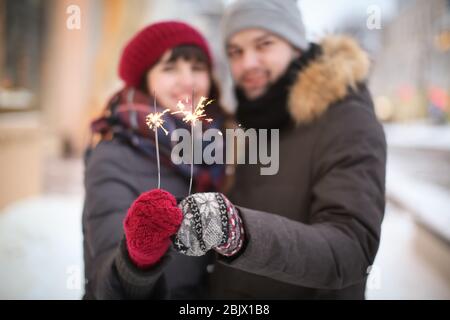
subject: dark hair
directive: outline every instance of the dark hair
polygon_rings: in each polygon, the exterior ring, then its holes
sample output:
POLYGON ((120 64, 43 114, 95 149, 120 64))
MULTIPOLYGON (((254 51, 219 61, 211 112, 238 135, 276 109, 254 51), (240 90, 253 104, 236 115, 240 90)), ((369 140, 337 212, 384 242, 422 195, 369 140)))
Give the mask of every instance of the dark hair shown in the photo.
POLYGON ((209 61, 207 54, 200 48, 198 46, 192 45, 181 45, 172 49, 172 52, 168 62, 173 62, 181 58, 185 60, 190 61, 202 62, 208 64, 209 67, 211 67, 209 61))

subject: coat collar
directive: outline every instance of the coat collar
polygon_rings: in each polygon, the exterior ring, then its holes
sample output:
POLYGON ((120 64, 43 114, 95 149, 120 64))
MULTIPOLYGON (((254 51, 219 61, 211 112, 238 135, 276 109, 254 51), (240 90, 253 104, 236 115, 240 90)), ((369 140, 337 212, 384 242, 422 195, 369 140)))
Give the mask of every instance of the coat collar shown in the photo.
POLYGON ((327 110, 329 106, 345 97, 348 93, 349 88, 355 88, 358 82, 364 81, 367 77, 369 72, 370 64, 369 58, 366 52, 359 46, 355 40, 347 36, 339 36, 327 36, 320 43, 323 52, 318 58, 312 61, 298 74, 295 82, 290 91, 288 101, 288 108, 292 117, 297 124, 308 123, 319 117, 327 110))

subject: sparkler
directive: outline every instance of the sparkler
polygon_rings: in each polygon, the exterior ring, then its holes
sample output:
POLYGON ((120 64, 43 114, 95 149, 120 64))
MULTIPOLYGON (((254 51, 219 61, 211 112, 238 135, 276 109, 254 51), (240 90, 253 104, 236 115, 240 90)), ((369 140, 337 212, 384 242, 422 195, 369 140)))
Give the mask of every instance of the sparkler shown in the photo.
POLYGON ((164 127, 163 125, 164 123, 164 119, 163 121, 162 117, 165 113, 169 111, 169 109, 166 109, 162 112, 157 112, 156 105, 156 92, 154 92, 154 102, 153 100, 154 113, 149 113, 146 117, 146 123, 150 130, 154 130, 155 134, 156 154, 157 163, 158 179, 158 189, 160 189, 160 164, 159 147, 158 132, 158 128, 161 128, 167 136, 168 132, 164 127))
POLYGON ((156 129, 161 128, 167 136, 168 132, 164 127, 163 125, 164 121, 162 117, 165 113, 169 111, 169 109, 166 109, 162 112, 156 112, 156 106, 154 106, 155 113, 151 113, 146 116, 146 123, 149 128, 149 129, 154 130, 156 134, 158 130, 156 129))
POLYGON ((205 110, 205 107, 212 103, 214 99, 208 100, 208 98, 202 96, 199 101, 197 105, 194 110, 194 97, 192 94, 191 105, 191 111, 186 110, 185 104, 181 101, 178 102, 176 107, 180 110, 170 113, 173 114, 183 114, 184 116, 182 120, 187 123, 195 124, 196 121, 205 118, 206 122, 207 121, 210 122, 214 119, 206 118, 205 110))
POLYGON ((186 122, 191 121, 191 160, 190 175, 190 179, 189 190, 188 195, 191 195, 192 186, 193 178, 193 173, 194 153, 194 128, 195 122, 197 118, 193 115, 195 115, 194 107, 194 90, 192 91, 191 104, 191 113, 185 116, 186 120, 185 119, 186 122))
POLYGON ((208 98, 202 96, 199 101, 196 107, 194 109, 194 91, 193 89, 191 100, 191 111, 186 110, 186 107, 182 101, 179 101, 176 107, 180 110, 176 111, 170 113, 173 114, 181 114, 185 116, 181 120, 185 122, 191 124, 191 160, 189 194, 190 196, 192 189, 193 175, 194 153, 194 128, 196 121, 200 121, 201 119, 205 118, 205 120, 210 122, 214 119, 206 118, 205 109, 204 111, 205 107, 212 103, 214 99, 208 100, 208 98))
MULTIPOLYGON (((183 116, 182 121, 191 124, 191 166, 190 175, 189 196, 192 190, 193 176, 194 152, 194 127, 197 121, 205 120, 205 121, 210 122, 214 120, 211 118, 206 118, 205 107, 212 103, 214 99, 208 100, 208 98, 202 96, 194 109, 194 92, 193 90, 191 101, 191 110, 187 110, 185 104, 181 101, 178 102, 176 107, 178 110, 170 113, 173 114, 182 114, 183 116)), ((155 132, 156 153, 158 177, 158 188, 159 190, 161 185, 160 170, 160 163, 159 146, 158 129, 162 129, 167 136, 168 132, 164 126, 164 121, 162 116, 171 110, 166 109, 161 112, 157 112, 156 103, 156 92, 154 92, 154 99, 153 104, 154 112, 147 115, 145 119, 146 125, 155 132)), ((126 106, 121 108, 121 112, 128 110, 133 111, 148 111, 148 109, 143 106, 133 105, 133 107, 126 106)), ((132 92, 128 98, 132 100, 132 96, 134 92, 132 92)))

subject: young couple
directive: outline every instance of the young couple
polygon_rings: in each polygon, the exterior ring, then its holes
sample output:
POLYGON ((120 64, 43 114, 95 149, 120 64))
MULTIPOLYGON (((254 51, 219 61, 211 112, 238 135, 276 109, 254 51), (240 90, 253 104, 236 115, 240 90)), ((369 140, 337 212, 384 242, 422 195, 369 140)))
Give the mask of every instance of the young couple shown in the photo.
MULTIPOLYGON (((125 46, 119 64, 119 75, 124 82, 124 88, 112 97, 102 117, 93 122, 92 128, 102 139, 87 155, 85 181, 86 195, 83 216, 84 251, 86 284, 84 299, 195 299, 199 298, 346 299, 363 299, 368 272, 377 252, 385 206, 386 143, 382 127, 375 116, 371 97, 366 85, 370 65, 368 56, 353 39, 343 36, 328 36, 317 43, 307 42, 299 8, 294 0, 237 0, 226 10, 222 23, 226 50, 238 105, 236 114, 232 117, 220 105, 220 90, 212 75, 213 62, 207 42, 199 32, 185 23, 170 21, 155 23, 138 32, 125 46), (276 175, 261 175, 260 164, 237 164, 231 172, 222 164, 194 164, 194 192, 188 197, 190 164, 174 164, 170 159, 172 144, 168 135, 158 134, 161 158, 161 190, 156 189, 158 172, 155 154, 155 133, 146 126, 145 116, 152 111, 155 91, 158 111, 169 109, 175 112, 178 101, 197 101, 203 96, 215 101, 204 109, 212 122, 203 123, 204 129, 215 128, 221 130, 231 127, 236 121, 245 128, 264 129, 279 129, 279 169, 276 175)), ((179 115, 168 112, 164 115, 165 129, 190 128, 179 115)))

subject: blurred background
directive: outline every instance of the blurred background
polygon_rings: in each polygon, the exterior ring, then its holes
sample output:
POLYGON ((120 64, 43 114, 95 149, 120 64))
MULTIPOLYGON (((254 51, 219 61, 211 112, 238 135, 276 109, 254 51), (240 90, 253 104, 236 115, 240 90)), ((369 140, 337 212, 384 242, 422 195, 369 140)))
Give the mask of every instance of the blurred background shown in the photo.
MULTIPOLYGON (((89 123, 105 107, 106 99, 122 86, 116 71, 122 46, 138 29, 152 22, 169 18, 187 21, 201 30, 210 41, 217 61, 216 72, 222 80, 225 105, 233 110, 232 88, 220 39, 220 20, 225 6, 233 1, 219 0, 0 0, 0 299, 79 299, 83 292, 83 273, 81 219, 83 200, 83 152, 89 141, 89 123)), ((370 85, 379 119, 383 122, 388 142, 387 207, 382 229, 381 245, 370 275, 366 294, 368 299, 450 299, 450 14, 450 0, 299 0, 309 40, 315 41, 330 33, 346 33, 354 36, 369 53, 373 61, 370 85)))

